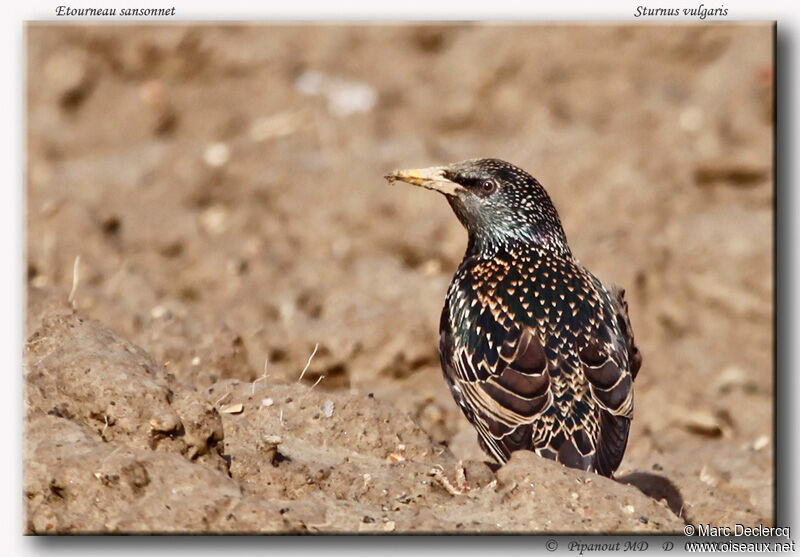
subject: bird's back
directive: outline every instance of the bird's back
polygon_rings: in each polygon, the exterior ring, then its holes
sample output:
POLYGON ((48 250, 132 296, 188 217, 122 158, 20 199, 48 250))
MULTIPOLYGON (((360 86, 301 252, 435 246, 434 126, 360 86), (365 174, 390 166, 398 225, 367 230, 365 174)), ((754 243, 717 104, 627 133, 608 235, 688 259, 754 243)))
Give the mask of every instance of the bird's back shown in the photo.
POLYGON ((622 291, 607 291, 599 281, 569 256, 534 248, 497 252, 490 257, 466 256, 451 283, 442 317, 440 344, 443 372, 459 405, 478 431, 482 447, 497 460, 504 463, 514 450, 529 449, 570 466, 609 475, 617 468, 624 452, 633 405, 632 381, 640 361, 632 336, 622 291))

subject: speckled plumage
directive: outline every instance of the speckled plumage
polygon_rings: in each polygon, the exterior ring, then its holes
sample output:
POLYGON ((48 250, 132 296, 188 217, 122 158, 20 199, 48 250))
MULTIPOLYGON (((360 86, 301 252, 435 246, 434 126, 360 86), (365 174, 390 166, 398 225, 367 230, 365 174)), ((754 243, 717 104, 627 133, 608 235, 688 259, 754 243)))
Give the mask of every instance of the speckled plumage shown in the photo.
POLYGON ((633 411, 633 381, 642 361, 629 322, 623 290, 606 287, 572 257, 557 212, 543 187, 528 173, 508 163, 494 159, 480 159, 422 171, 399 172, 389 177, 442 191, 469 234, 468 249, 449 287, 440 323, 440 351, 443 373, 456 401, 477 431, 481 447, 498 462, 505 462, 513 451, 527 449, 570 466, 609 476, 617 469, 624 453, 633 411))

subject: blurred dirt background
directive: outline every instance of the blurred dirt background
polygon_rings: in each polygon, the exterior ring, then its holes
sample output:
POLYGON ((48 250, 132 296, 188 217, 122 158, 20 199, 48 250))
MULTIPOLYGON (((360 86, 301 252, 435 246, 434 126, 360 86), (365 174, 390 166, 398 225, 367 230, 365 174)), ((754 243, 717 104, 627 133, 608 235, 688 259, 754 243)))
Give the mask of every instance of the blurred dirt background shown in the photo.
POLYGON ((26 532, 552 532, 680 532, 685 521, 724 525, 773 523, 773 30, 771 25, 620 26, 586 25, 337 25, 49 26, 27 26, 26 208, 27 304, 24 382, 26 532), (628 451, 615 481, 570 470, 522 452, 496 473, 486 466, 472 429, 455 406, 440 374, 437 350, 439 315, 447 285, 465 249, 466 235, 442 197, 407 186, 388 187, 381 177, 390 170, 492 156, 514 162, 539 178, 554 198, 574 254, 602 280, 625 286, 644 364, 636 384, 635 416, 628 451), (458 461, 463 459, 469 493, 451 496, 439 477, 455 483, 458 461))

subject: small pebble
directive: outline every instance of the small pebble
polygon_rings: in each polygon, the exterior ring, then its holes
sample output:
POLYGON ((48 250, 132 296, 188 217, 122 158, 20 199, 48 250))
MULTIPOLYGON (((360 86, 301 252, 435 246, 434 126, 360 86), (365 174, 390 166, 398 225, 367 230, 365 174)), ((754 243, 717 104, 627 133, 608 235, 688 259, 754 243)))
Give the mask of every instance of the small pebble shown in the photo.
POLYGON ((261 403, 262 405, 263 406, 268 407, 273 405, 275 403, 274 402, 272 398, 264 398, 261 403))
POLYGON ((422 266, 422 270, 423 274, 430 277, 438 275, 442 272, 442 266, 440 261, 432 259, 425 262, 422 266))
POLYGON ((735 366, 728 366, 721 371, 714 382, 714 389, 721 393, 729 392, 737 389, 746 392, 751 392, 755 390, 756 384, 750 375, 742 368, 735 366))
POLYGON ((389 453, 386 458, 386 462, 393 463, 402 462, 406 460, 404 456, 403 455, 399 453, 393 452, 394 453, 389 453))
POLYGON ((216 168, 220 167, 226 164, 230 157, 230 149, 227 144, 219 142, 210 144, 207 146, 203 154, 203 158, 207 165, 216 168))
POLYGON ((224 232, 227 228, 227 211, 222 205, 212 205, 212 206, 204 210, 200 217, 200 222, 204 230, 211 235, 218 235, 224 232))
POLYGON ((322 404, 321 409, 326 418, 332 417, 334 412, 334 404, 332 400, 327 400, 322 404))
POLYGON ((754 441, 752 446, 753 450, 758 451, 766 447, 769 443, 769 437, 763 434, 754 441))
POLYGON ((703 411, 694 411, 685 416, 684 421, 685 425, 691 432, 711 437, 720 437, 723 433, 721 424, 717 417, 709 412, 703 411))
POLYGON ((706 484, 713 487, 717 484, 717 480, 708 470, 707 466, 703 466, 700 472, 699 476, 701 481, 706 484))
POLYGON ((250 127, 249 134, 251 139, 258 142, 289 135, 296 131, 300 126, 302 120, 297 112, 286 111, 269 116, 259 118, 254 121, 250 127))
POLYGON ((149 422, 151 427, 154 431, 163 433, 175 431, 181 426, 181 422, 177 416, 165 415, 164 416, 153 418, 149 422))
POLYGON ((152 308, 150 313, 152 318, 157 319, 164 317, 168 311, 164 306, 159 305, 152 308))

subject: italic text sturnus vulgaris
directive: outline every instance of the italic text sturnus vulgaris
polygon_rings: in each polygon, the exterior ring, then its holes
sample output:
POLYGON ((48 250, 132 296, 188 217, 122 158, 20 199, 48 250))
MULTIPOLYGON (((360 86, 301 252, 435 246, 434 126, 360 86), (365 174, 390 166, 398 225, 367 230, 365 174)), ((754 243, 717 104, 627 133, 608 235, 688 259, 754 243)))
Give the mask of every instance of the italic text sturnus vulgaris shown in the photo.
POLYGON ((681 8, 671 7, 667 8, 661 7, 654 7, 641 5, 637 6, 634 13, 634 17, 677 17, 681 16, 688 17, 696 17, 703 21, 708 17, 724 17, 728 16, 728 9, 723 5, 711 8, 707 7, 703 4, 699 4, 697 7, 685 8, 681 8))

